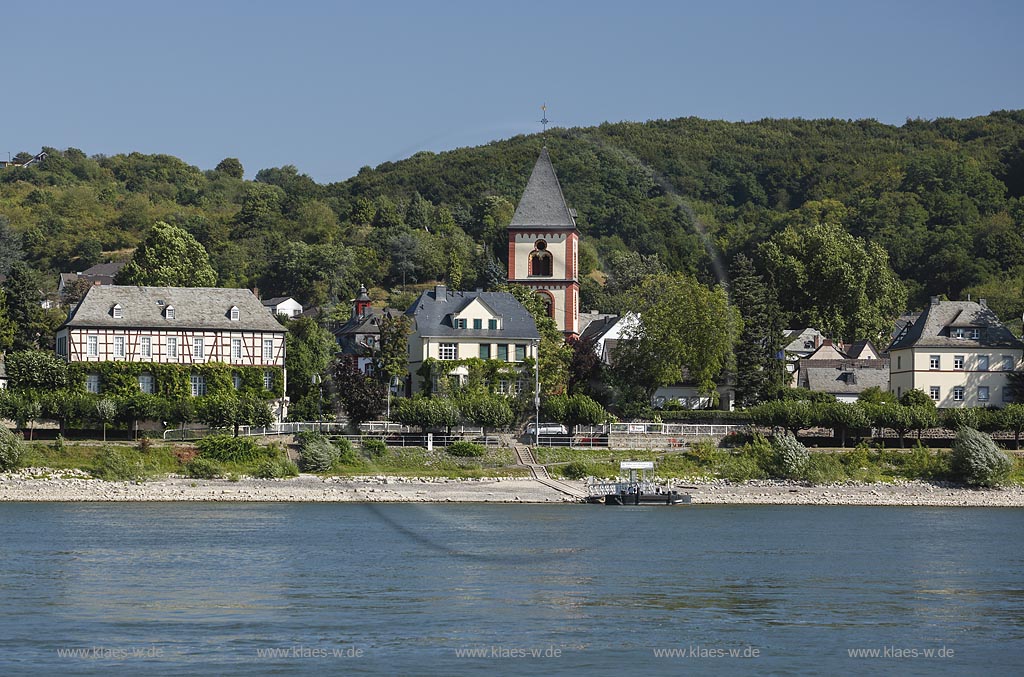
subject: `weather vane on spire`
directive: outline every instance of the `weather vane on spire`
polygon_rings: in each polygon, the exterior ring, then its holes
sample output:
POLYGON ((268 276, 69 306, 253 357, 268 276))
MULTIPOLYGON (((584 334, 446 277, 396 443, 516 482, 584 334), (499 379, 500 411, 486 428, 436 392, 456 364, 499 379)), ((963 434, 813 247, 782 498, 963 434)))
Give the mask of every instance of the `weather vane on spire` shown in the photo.
POLYGON ((542 119, 538 122, 541 122, 543 126, 543 131, 546 132, 546 127, 549 121, 546 117, 546 101, 542 106, 542 119))

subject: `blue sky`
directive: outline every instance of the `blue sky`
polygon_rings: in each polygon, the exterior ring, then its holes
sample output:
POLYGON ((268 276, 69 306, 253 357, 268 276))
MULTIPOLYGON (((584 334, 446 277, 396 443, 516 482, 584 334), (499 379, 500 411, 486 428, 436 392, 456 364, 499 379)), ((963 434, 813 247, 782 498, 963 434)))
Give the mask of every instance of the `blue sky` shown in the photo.
POLYGON ((965 117, 1024 107, 1024 40, 1019 39, 1024 4, 1016 1, 922 2, 915 0, 820 2, 730 0, 711 2, 458 2, 180 1, 170 3, 36 0, 0 9, 5 41, 0 153, 73 146, 89 154, 129 152, 168 153, 207 170, 225 157, 239 157, 249 178, 262 168, 291 164, 321 182, 344 180, 363 167, 400 159, 420 150, 438 151, 538 131, 542 102, 553 125, 566 127, 689 116, 730 120, 788 117, 872 118, 897 125, 909 118, 965 117))

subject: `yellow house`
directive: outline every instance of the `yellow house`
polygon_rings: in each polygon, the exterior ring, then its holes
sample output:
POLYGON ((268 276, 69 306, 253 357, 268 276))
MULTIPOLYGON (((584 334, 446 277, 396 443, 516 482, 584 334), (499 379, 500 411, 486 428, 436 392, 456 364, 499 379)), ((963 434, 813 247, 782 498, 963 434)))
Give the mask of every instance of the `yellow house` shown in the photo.
POLYGON ((1000 406, 1012 400, 1007 376, 1018 369, 1024 352, 1024 344, 1005 327, 983 299, 976 301, 942 301, 934 297, 918 319, 905 327, 890 346, 890 391, 899 397, 911 389, 923 390, 940 408, 1000 406))
MULTIPOLYGON (((453 375, 461 379, 470 372, 462 361, 471 358, 496 361, 524 367, 527 359, 536 360, 540 336, 532 316, 511 294, 505 292, 463 291, 450 291, 443 285, 438 285, 432 290, 423 292, 406 313, 413 321, 412 333, 409 340, 409 369, 412 393, 423 390, 421 368, 428 359, 450 363, 435 374, 434 378, 442 373, 453 375)), ((508 394, 533 388, 533 375, 523 370, 511 370, 516 372, 516 378, 506 379, 497 386, 497 391, 508 394)))

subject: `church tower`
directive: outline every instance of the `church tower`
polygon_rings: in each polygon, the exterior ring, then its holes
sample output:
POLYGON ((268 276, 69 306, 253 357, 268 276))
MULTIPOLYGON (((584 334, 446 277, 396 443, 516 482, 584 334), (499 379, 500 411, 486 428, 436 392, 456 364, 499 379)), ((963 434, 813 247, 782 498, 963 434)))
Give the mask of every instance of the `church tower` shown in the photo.
POLYGON ((546 303, 549 314, 567 337, 578 335, 579 311, 578 249, 579 235, 575 220, 576 212, 567 206, 546 147, 540 153, 509 227, 508 282, 528 287, 546 303))

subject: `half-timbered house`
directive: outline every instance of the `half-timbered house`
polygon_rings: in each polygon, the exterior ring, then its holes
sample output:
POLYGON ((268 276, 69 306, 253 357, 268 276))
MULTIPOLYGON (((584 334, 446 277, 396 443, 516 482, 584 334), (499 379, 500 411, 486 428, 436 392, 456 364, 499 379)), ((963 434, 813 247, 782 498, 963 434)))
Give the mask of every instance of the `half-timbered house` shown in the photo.
MULTIPOLYGON (((265 389, 269 390, 278 369, 285 383, 286 329, 266 309, 257 297, 247 289, 155 287, 103 285, 91 287, 56 333, 56 354, 70 363, 115 362, 193 365, 217 362, 235 366, 264 368, 265 389)), ((207 393, 203 374, 197 373, 190 378, 191 394, 198 397, 207 393)), ((144 371, 138 375, 141 392, 153 392, 153 376, 144 371)), ((99 375, 87 373, 86 388, 94 393, 103 390, 99 375)), ((281 418, 286 414, 284 399, 272 408, 281 418)))

